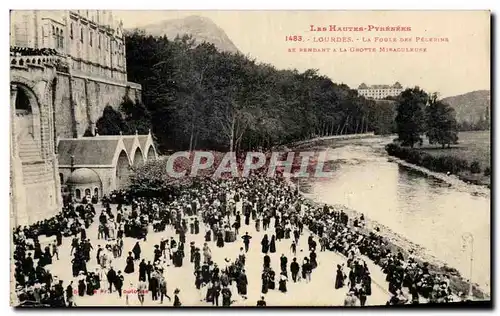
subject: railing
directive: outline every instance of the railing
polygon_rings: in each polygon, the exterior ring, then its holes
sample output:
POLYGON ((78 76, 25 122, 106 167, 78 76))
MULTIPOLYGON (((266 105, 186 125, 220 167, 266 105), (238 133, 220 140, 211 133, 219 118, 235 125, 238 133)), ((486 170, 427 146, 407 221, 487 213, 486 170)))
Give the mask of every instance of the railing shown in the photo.
POLYGON ((59 56, 47 56, 43 55, 41 56, 11 56, 11 66, 18 67, 27 67, 32 65, 42 67, 49 65, 55 67, 57 71, 66 73, 69 72, 69 66, 65 60, 65 59, 59 56))
POLYGON ((46 56, 43 55, 39 56, 11 56, 11 65, 24 66, 33 65, 37 65, 42 66, 46 64, 56 65, 56 64, 60 62, 60 57, 58 56, 46 56))
POLYGON ((31 65, 36 65, 42 67, 46 65, 50 65, 56 67, 58 71, 68 71, 67 63, 65 57, 59 54, 55 49, 47 48, 38 48, 40 49, 21 47, 11 47, 10 50, 11 66, 27 67, 31 65))

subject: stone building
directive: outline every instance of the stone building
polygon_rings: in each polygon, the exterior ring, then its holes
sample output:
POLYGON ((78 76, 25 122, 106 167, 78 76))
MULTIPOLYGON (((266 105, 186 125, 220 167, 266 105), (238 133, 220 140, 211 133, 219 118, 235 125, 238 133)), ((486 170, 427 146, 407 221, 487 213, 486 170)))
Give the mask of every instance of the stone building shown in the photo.
POLYGON ((363 83, 358 87, 358 94, 367 97, 365 98, 378 99, 383 99, 389 96, 397 96, 402 93, 404 89, 400 83, 397 82, 393 85, 376 85, 368 86, 363 83))
POLYGON ((136 167, 147 161, 158 157, 151 134, 146 135, 126 135, 71 138, 61 138, 58 143, 59 161, 59 177, 65 195, 71 195, 79 202, 85 196, 95 197, 99 198, 112 192, 126 187, 129 182, 130 167, 136 167))
POLYGON ((55 58, 57 69, 56 74, 50 83, 54 86, 53 93, 55 112, 54 123, 56 127, 56 137, 82 137, 87 128, 93 131, 97 120, 102 114, 104 107, 108 105, 118 108, 125 97, 135 102, 141 102, 141 86, 127 80, 125 42, 122 23, 114 20, 112 12, 101 10, 54 10, 50 11, 38 10, 12 10, 11 17, 11 65, 26 68, 28 79, 30 68, 34 65, 41 65, 42 61, 38 58, 48 54, 55 58))
POLYGON ((11 86, 11 136, 10 141, 11 175, 11 217, 13 226, 29 224, 54 215, 59 211, 62 203, 57 144, 59 138, 78 138, 84 135, 86 129, 94 130, 95 123, 108 104, 117 109, 125 98, 137 103, 141 100, 141 85, 127 81, 124 38, 122 24, 113 20, 112 12, 102 11, 46 11, 18 10, 11 12, 10 82, 11 86))

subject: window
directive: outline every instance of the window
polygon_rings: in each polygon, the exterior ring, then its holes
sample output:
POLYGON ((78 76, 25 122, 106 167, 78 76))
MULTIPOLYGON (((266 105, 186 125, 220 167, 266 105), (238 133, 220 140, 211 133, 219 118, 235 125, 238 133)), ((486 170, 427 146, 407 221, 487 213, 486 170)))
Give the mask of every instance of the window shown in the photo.
POLYGON ((84 42, 84 31, 83 26, 81 29, 80 40, 83 44, 84 42))
POLYGON ((55 44, 55 48, 59 48, 60 43, 59 34, 59 29, 53 27, 53 40, 55 44))
POLYGON ((63 30, 60 30, 60 48, 64 48, 64 35, 63 30))
POLYGON ((72 22, 70 25, 70 39, 73 39, 73 31, 74 25, 72 22))
POLYGON ((100 34, 99 33, 98 40, 98 48, 101 49, 101 39, 102 35, 100 34))
POLYGON ((93 33, 91 30, 89 33, 89 44, 92 48, 93 42, 93 33))

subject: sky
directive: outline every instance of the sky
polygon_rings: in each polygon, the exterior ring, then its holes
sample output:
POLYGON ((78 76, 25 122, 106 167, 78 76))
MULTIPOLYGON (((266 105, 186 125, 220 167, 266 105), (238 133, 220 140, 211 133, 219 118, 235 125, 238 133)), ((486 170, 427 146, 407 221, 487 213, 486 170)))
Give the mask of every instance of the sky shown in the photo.
POLYGON ((310 68, 319 69, 320 73, 331 78, 333 82, 346 84, 353 88, 357 88, 359 84, 392 84, 398 81, 405 87, 418 86, 429 92, 438 92, 441 97, 451 96, 484 89, 490 89, 490 13, 486 11, 114 11, 115 17, 122 20, 125 28, 135 28, 169 19, 197 15, 209 18, 226 32, 228 36, 242 53, 261 62, 271 64, 280 69, 297 68, 300 72, 310 68), (329 31, 315 32, 311 31, 311 25, 317 26, 360 27, 367 28, 372 24, 372 31, 329 31), (376 31, 373 27, 400 26, 410 27, 411 31, 376 31), (380 47, 427 50, 424 52, 380 52, 380 47), (301 48, 331 49, 329 52, 299 52, 301 48), (445 40, 438 42, 417 42, 417 38, 437 38, 445 40), (302 36, 302 42, 286 41, 286 36, 302 36), (332 42, 331 37, 341 37, 352 42, 332 42), (329 43, 319 42, 320 38, 329 39, 329 43), (412 42, 400 42, 402 38, 409 38, 412 42), (394 40, 397 42, 379 42, 383 40, 394 40), (359 48, 370 49, 360 53, 359 48), (297 52, 288 52, 294 48, 297 52))

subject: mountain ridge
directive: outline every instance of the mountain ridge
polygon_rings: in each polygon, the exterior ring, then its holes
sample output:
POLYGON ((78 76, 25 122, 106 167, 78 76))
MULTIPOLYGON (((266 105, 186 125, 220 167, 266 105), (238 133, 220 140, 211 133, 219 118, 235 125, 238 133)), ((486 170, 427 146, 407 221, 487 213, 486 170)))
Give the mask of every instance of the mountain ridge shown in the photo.
POLYGON ((234 53, 238 53, 240 52, 234 43, 230 39, 222 28, 220 27, 209 18, 196 15, 191 15, 183 18, 169 19, 158 22, 138 27, 138 29, 144 30, 146 33, 155 36, 167 36, 167 38, 172 39, 178 35, 181 36, 186 34, 192 36, 196 44, 200 44, 204 42, 212 43, 220 51, 234 53))
POLYGON ((483 119, 489 119, 489 116, 491 104, 491 94, 490 90, 477 90, 454 96, 443 98, 442 101, 448 104, 455 109, 456 114, 456 118, 459 123, 464 122, 475 123, 483 119))

